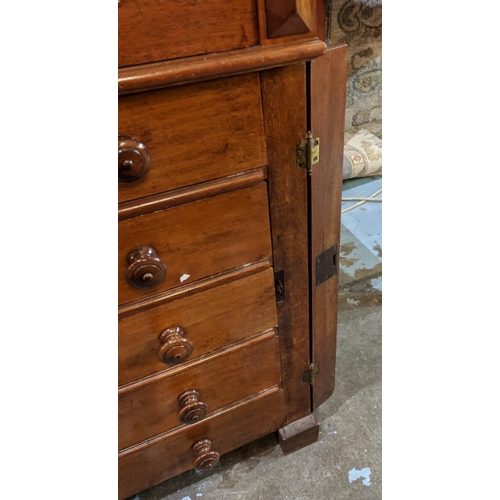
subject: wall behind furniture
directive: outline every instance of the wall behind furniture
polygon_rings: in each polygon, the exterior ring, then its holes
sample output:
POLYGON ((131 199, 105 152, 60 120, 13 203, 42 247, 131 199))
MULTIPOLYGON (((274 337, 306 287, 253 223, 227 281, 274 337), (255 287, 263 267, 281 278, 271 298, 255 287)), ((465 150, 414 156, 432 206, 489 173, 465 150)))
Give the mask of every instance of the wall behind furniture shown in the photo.
POLYGON ((326 15, 327 19, 326 38, 327 43, 347 43, 349 47, 345 137, 345 143, 362 128, 382 139, 382 0, 326 0, 326 15))

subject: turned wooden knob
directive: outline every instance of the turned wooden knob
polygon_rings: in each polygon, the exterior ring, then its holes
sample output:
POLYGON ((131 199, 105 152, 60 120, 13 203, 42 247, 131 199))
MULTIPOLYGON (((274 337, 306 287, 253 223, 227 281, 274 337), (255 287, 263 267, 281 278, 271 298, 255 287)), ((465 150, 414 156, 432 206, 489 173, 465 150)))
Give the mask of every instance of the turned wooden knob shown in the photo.
POLYGON ((189 424, 197 422, 205 417, 209 406, 205 403, 199 400, 200 396, 198 390, 188 390, 181 394, 178 399, 180 408, 178 415, 179 420, 183 423, 189 424))
POLYGON ((199 441, 195 443, 192 447, 193 452, 197 456, 194 462, 194 468, 198 470, 205 470, 209 469, 218 463, 221 454, 211 450, 212 444, 210 439, 206 438, 199 441))
POLYGON ((167 267, 159 257, 157 252, 151 247, 145 246, 140 246, 131 251, 127 256, 128 266, 126 274, 127 281, 132 287, 140 289, 150 289, 162 282, 166 275, 167 271, 167 267))
POLYGON ((181 363, 188 359, 193 351, 194 347, 191 341, 185 337, 185 333, 183 329, 178 326, 168 328, 160 333, 160 341, 162 345, 159 351, 159 357, 162 362, 169 365, 173 365, 181 363))
POLYGON ((129 135, 118 135, 118 180, 121 182, 133 182, 143 177, 148 171, 150 167, 150 154, 147 148, 143 143, 129 135))

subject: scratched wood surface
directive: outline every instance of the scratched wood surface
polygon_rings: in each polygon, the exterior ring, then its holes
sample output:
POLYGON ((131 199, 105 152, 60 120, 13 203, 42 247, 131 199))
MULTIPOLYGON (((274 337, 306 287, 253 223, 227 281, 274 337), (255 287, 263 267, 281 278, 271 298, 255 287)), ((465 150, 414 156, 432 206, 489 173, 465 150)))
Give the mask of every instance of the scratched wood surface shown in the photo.
POLYGON ((305 64, 296 64, 287 67, 261 72, 264 109, 264 119, 268 148, 268 179, 273 247, 273 259, 275 272, 284 271, 285 300, 277 302, 278 318, 286 417, 286 424, 310 414, 310 385, 301 378, 308 367, 310 358, 309 345, 308 227, 307 196, 307 172, 296 168, 296 145, 301 142, 306 132, 307 119, 306 82, 305 64))
POLYGON ((119 133, 131 136, 143 143, 148 148, 151 158, 151 168, 144 177, 133 182, 119 182, 119 203, 203 182, 266 165, 266 160, 259 78, 257 73, 196 84, 123 96, 118 99, 118 115, 119 133))
POLYGON ((264 259, 271 256, 271 246, 266 184, 262 182, 255 186, 227 193, 153 213, 124 220, 119 222, 118 271, 118 291, 120 304, 143 298, 189 282, 249 263, 264 259), (129 266, 127 259, 129 252, 142 245, 148 245, 155 249, 161 259, 167 267, 166 276, 162 282, 150 290, 142 290, 134 288, 127 282, 127 270, 129 266), (180 278, 186 275, 190 276, 181 283, 180 278))
POLYGON ((257 13, 254 0, 241 0, 228 2, 227 0, 205 0, 201 1, 181 0, 121 0, 118 6, 118 63, 120 67, 228 50, 252 46, 258 43, 257 13))
POLYGON ((128 67, 120 68, 118 72, 118 92, 122 95, 139 91, 172 86, 224 77, 231 75, 249 73, 293 63, 300 61, 306 61, 324 54, 326 47, 322 40, 313 38, 306 40, 297 40, 292 43, 283 44, 283 40, 277 39, 278 43, 264 47, 258 46, 230 51, 208 54, 194 57, 128 67))

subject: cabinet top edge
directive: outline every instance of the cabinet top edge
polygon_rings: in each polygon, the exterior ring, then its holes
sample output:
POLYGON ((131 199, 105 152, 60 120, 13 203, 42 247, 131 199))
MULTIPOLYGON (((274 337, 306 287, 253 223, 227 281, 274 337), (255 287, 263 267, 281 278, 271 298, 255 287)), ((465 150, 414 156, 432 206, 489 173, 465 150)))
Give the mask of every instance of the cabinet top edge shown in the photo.
POLYGON ((311 60, 325 54, 327 47, 321 39, 315 39, 310 41, 292 44, 249 48, 167 61, 122 68, 118 69, 118 94, 123 95, 143 91, 208 80, 278 67, 297 62, 311 60))

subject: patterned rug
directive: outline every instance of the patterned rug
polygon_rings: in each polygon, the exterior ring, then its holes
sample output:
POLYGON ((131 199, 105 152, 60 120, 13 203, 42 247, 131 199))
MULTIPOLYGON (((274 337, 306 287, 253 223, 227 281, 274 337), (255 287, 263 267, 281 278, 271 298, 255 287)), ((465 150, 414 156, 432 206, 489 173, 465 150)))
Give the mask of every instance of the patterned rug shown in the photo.
POLYGON ((327 30, 326 39, 327 43, 346 43, 349 47, 345 134, 346 143, 360 130, 368 131, 381 139, 382 135, 382 0, 330 0, 327 4, 327 30))
POLYGON ((373 134, 363 129, 362 129, 347 141, 344 146, 343 169, 343 179, 347 179, 355 177, 365 177, 374 175, 378 173, 381 175, 382 163, 382 140, 373 134))

